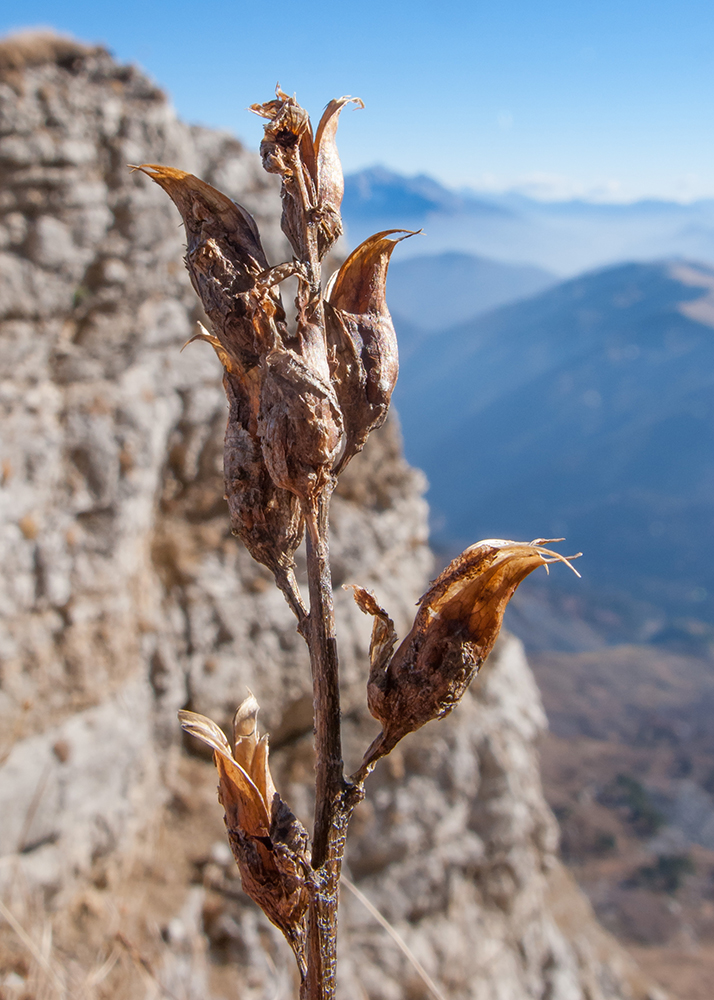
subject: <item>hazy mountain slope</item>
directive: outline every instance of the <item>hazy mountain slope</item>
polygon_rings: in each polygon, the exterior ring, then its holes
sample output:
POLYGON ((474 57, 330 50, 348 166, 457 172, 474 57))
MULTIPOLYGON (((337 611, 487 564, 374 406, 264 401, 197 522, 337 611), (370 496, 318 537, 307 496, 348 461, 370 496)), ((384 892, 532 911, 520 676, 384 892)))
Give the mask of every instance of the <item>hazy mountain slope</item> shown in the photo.
POLYGON ((424 228, 429 243, 409 242, 399 251, 402 257, 456 250, 518 264, 529 263, 564 276, 623 260, 653 260, 677 256, 714 262, 714 200, 699 201, 688 204, 650 200, 626 204, 596 204, 576 200, 565 202, 541 202, 516 194, 497 195, 451 191, 428 177, 407 178, 376 167, 347 177, 343 212, 350 241, 356 243, 377 230, 397 227, 424 228))
POLYGON ((661 263, 654 265, 623 265, 590 274, 427 339, 404 362, 397 394, 408 456, 426 470, 431 483, 430 499, 445 536, 466 541, 485 536, 524 538, 567 535, 569 544, 588 553, 582 569, 591 583, 618 587, 695 617, 714 618, 714 328, 714 271, 703 266, 661 263))
POLYGON ((447 252, 442 254, 413 257, 402 261, 396 254, 389 273, 388 296, 390 308, 422 329, 436 331, 453 324, 460 323, 505 304, 533 295, 556 283, 557 279, 554 274, 533 266, 505 264, 485 258, 458 252, 447 252))

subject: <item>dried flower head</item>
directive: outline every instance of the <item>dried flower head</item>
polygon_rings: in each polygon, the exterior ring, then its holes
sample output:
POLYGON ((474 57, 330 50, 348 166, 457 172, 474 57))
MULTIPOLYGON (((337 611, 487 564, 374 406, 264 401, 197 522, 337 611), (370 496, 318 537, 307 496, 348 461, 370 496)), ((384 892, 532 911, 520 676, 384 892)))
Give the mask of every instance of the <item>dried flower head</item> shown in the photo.
POLYGON ((186 266, 214 331, 201 330, 192 340, 204 340, 214 348, 225 370, 224 385, 230 408, 224 451, 224 473, 232 527, 258 561, 269 567, 299 617, 304 614, 294 579, 294 554, 303 536, 305 519, 314 541, 319 499, 351 457, 362 448, 370 431, 384 421, 398 372, 396 337, 385 300, 386 272, 399 230, 377 233, 355 250, 340 268, 323 298, 319 278, 319 261, 341 232, 339 210, 345 184, 335 142, 339 113, 347 103, 360 101, 346 96, 329 102, 314 137, 308 114, 295 100, 278 89, 276 99, 251 109, 268 119, 261 148, 266 168, 282 176, 283 226, 297 254, 294 261, 269 268, 255 222, 247 211, 216 189, 189 173, 153 163, 137 167, 168 192, 183 217, 187 238, 186 266), (296 331, 289 332, 278 288, 281 281, 294 274, 298 279, 296 331))
POLYGON ((214 749, 214 761, 219 773, 219 800, 223 806, 230 845, 239 868, 244 890, 282 931, 294 950, 299 963, 304 964, 304 916, 309 901, 307 878, 309 873, 308 834, 276 792, 268 764, 268 736, 260 736, 257 725, 258 703, 250 692, 236 711, 233 722, 233 743, 232 747, 222 730, 210 719, 189 711, 178 712, 182 728, 214 749))
POLYGON ((267 121, 261 152, 265 169, 282 177, 282 227, 295 253, 291 261, 270 267, 255 222, 246 210, 193 174, 152 163, 138 167, 169 194, 182 216, 187 236, 186 266, 213 330, 200 326, 195 338, 211 345, 222 363, 229 410, 224 447, 225 488, 232 526, 255 559, 269 567, 295 613, 310 651, 315 715, 316 799, 314 837, 309 856, 308 834, 275 790, 268 762, 268 739, 257 730, 258 703, 250 693, 234 716, 232 744, 213 721, 189 711, 179 712, 183 728, 213 748, 230 844, 240 870, 244 890, 282 931, 297 955, 303 1000, 335 1000, 338 889, 347 828, 352 810, 364 793, 364 779, 375 763, 406 734, 452 710, 494 645, 507 603, 520 582, 538 566, 568 559, 544 547, 545 540, 523 543, 490 539, 468 548, 441 573, 421 599, 412 628, 399 647, 393 621, 371 593, 354 587, 359 608, 373 617, 367 704, 383 727, 353 779, 345 780, 341 748, 339 678, 328 542, 329 502, 338 474, 385 419, 398 372, 397 343, 385 296, 388 265, 395 245, 413 233, 390 229, 368 238, 348 256, 323 293, 320 261, 342 233, 340 207, 345 186, 335 140, 340 111, 355 98, 343 97, 329 102, 314 135, 307 111, 278 87, 275 99, 251 108, 267 121), (303 604, 294 574, 294 554, 306 530, 310 611, 303 604), (295 329, 288 325, 278 286, 293 275, 297 282, 295 329))
POLYGON ((500 630, 506 606, 521 581, 536 568, 561 561, 577 573, 567 557, 544 547, 546 543, 560 540, 537 539, 529 544, 490 538, 472 545, 449 564, 421 598, 412 628, 393 655, 391 651, 397 639, 392 621, 373 596, 360 588, 354 588, 356 601, 363 611, 375 617, 370 655, 371 665, 368 687, 368 702, 371 714, 382 723, 383 730, 364 758, 372 762, 390 751, 404 735, 419 728, 432 719, 441 718, 454 708, 491 650, 500 630))
POLYGON ((262 104, 251 105, 251 110, 268 120, 260 150, 265 170, 281 175, 283 207, 282 227, 298 257, 304 260, 312 259, 312 249, 309 245, 311 227, 315 227, 317 259, 321 260, 342 233, 340 210, 344 189, 344 180, 335 140, 340 112, 348 102, 364 108, 361 99, 347 96, 332 100, 327 106, 320 121, 314 139, 309 115, 298 103, 295 97, 288 96, 277 86, 276 99, 262 104))

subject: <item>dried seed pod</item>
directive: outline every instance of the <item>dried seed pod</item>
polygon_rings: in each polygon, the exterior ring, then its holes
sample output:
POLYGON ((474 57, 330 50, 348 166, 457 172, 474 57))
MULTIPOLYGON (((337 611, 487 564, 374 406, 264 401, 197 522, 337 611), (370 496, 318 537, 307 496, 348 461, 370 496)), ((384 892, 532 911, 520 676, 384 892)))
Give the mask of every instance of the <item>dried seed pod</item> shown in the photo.
POLYGON ((310 873, 308 834, 275 790, 268 763, 268 737, 260 736, 257 726, 258 703, 250 692, 248 697, 238 708, 234 716, 232 748, 221 729, 211 720, 194 712, 180 711, 179 716, 182 728, 214 749, 214 761, 219 773, 219 800, 224 808, 229 842, 240 871, 244 891, 261 907, 268 917, 283 933, 293 949, 301 969, 305 968, 305 915, 309 900, 307 885, 310 873))
POLYGON ((315 170, 313 136, 308 114, 295 100, 276 88, 277 100, 251 106, 251 110, 268 120, 260 147, 261 158, 266 172, 280 174, 282 181, 281 195, 283 207, 281 227, 298 257, 305 259, 310 255, 305 236, 305 213, 316 206, 317 196, 314 180, 315 170))
POLYGON ((186 264, 193 285, 214 328, 214 332, 230 357, 234 358, 242 371, 251 368, 271 345, 262 343, 262 339, 272 339, 263 326, 256 326, 256 315, 264 312, 273 323, 284 329, 285 316, 276 286, 260 284, 257 279, 269 269, 255 222, 248 212, 219 191, 190 173, 155 164, 144 164, 138 168, 163 188, 177 207, 183 219, 187 240, 186 264))
POLYGON ((311 250, 308 244, 308 228, 316 223, 317 257, 321 259, 343 232, 339 211, 344 190, 344 180, 335 140, 339 115, 344 106, 350 102, 364 108, 361 99, 345 96, 331 101, 323 114, 314 140, 309 116, 294 97, 290 97, 277 87, 275 101, 251 105, 251 110, 268 120, 260 150, 264 167, 268 172, 280 174, 283 182, 282 193, 283 207, 282 228, 298 256, 305 261, 311 258, 311 250))
POLYGON ((260 151, 266 171, 290 177, 293 162, 292 150, 298 145, 302 163, 306 170, 308 182, 316 177, 316 169, 312 128, 308 112, 292 97, 282 91, 279 84, 276 88, 276 99, 261 104, 257 103, 250 106, 251 111, 268 120, 268 124, 264 128, 264 138, 261 144, 260 151))
MULTIPOLYGON (((339 406, 332 387, 295 351, 278 349, 267 356, 258 428, 266 465, 275 484, 291 492, 301 500, 306 511, 314 513, 318 496, 331 479, 331 473, 342 439, 342 422, 339 406)), ((307 525, 312 528, 315 522, 312 518, 307 525)))
MULTIPOLYGON (((492 539, 473 544, 446 567, 422 598, 411 630, 389 661, 385 663, 384 642, 372 643, 378 655, 373 655, 368 685, 368 702, 371 714, 382 723, 383 731, 367 752, 364 765, 369 765, 391 750, 404 735, 419 728, 432 719, 443 717, 454 708, 491 650, 500 630, 505 608, 520 582, 537 567, 555 562, 563 562, 576 572, 567 558, 544 547, 545 542, 560 541, 539 539, 526 543, 492 539)), ((356 599, 362 610, 381 620, 380 631, 393 643, 393 625, 386 614, 366 592, 356 589, 356 599)))
POLYGON ((224 387, 230 408, 224 444, 225 497, 228 502, 232 532, 242 540, 255 560, 270 568, 298 617, 304 615, 294 580, 294 555, 304 535, 304 522, 296 496, 277 486, 269 474, 257 432, 266 353, 275 350, 287 333, 284 313, 276 285, 295 270, 294 263, 269 269, 253 217, 220 192, 191 174, 163 166, 147 163, 140 168, 169 194, 183 217, 189 250, 185 258, 191 279, 215 330, 213 335, 202 327, 194 339, 205 340, 214 348, 224 369, 224 387))
POLYGON ((224 443, 224 469, 225 495, 229 510, 231 529, 243 542, 255 560, 269 568, 280 582, 283 577, 292 579, 294 555, 304 535, 304 522, 298 498, 292 493, 275 485, 266 465, 250 401, 246 396, 243 384, 227 372, 224 376, 224 387, 229 403, 229 415, 224 443))
POLYGON ((363 448, 370 432, 385 421, 398 373, 398 353, 396 336, 386 301, 386 284, 389 261, 396 244, 415 233, 403 230, 388 230, 373 235, 354 250, 332 278, 326 291, 325 316, 328 344, 331 350, 335 391, 343 414, 345 430, 345 443, 335 473, 339 473, 353 456, 363 448), (404 233, 399 239, 389 239, 396 233, 404 233))
POLYGON ((333 479, 332 470, 343 439, 342 414, 331 382, 320 295, 314 295, 305 277, 299 273, 297 300, 297 329, 290 348, 280 345, 266 357, 258 430, 262 443, 263 455, 273 481, 279 486, 292 492, 301 502, 311 536, 315 540, 316 511, 319 496, 333 479))
POLYGON ((340 211, 344 190, 344 178, 336 143, 336 135, 340 113, 348 103, 353 103, 359 108, 365 108, 361 99, 348 96, 343 96, 329 102, 318 125, 314 143, 316 164, 319 220, 318 233, 318 247, 320 260, 343 233, 343 229, 340 211))

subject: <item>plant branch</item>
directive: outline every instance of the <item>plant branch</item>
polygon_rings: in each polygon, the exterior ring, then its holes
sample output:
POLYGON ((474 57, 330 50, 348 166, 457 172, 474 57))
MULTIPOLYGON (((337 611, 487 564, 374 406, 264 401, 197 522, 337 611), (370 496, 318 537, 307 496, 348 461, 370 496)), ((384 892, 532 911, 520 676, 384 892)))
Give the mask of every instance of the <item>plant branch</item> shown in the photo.
POLYGON ((312 867, 318 873, 317 886, 308 911, 308 975, 304 997, 316 1000, 333 996, 336 966, 336 937, 339 882, 348 815, 345 810, 344 795, 346 788, 343 771, 339 690, 339 674, 328 542, 329 507, 333 484, 322 492, 317 505, 317 512, 307 511, 306 516, 314 520, 307 533, 307 564, 310 599, 308 637, 312 671, 316 765, 316 795, 312 858, 312 867))
POLYGON ((274 577, 277 586, 283 594, 288 604, 298 621, 298 632, 304 636, 308 621, 308 610, 303 601, 293 569, 286 570, 279 568, 274 571, 274 577))
MULTIPOLYGON (((398 647, 394 623, 368 590, 353 587, 359 609, 374 617, 367 694, 369 711, 383 726, 353 777, 345 778, 342 754, 338 657, 328 543, 330 502, 338 474, 386 417, 398 370, 396 338, 385 296, 387 270, 398 230, 377 233, 358 246, 343 263, 324 298, 321 288, 321 261, 342 232, 339 210, 345 184, 334 140, 339 112, 352 98, 344 97, 328 103, 314 138, 307 111, 278 88, 275 99, 251 108, 268 121, 260 150, 265 170, 282 176, 282 227, 294 251, 293 261, 270 268, 253 218, 228 197, 195 176, 170 167, 146 163, 141 169, 167 192, 182 213, 187 236, 187 268, 215 332, 202 331, 197 338, 209 342, 222 362, 229 413, 224 449, 224 474, 232 528, 258 562, 272 570, 309 648, 312 675, 316 786, 313 840, 276 791, 269 768, 267 738, 258 735, 257 702, 251 694, 235 713, 232 743, 212 720, 185 710, 179 713, 183 728, 213 748, 229 841, 241 874, 243 888, 285 936, 295 953, 301 977, 300 1000, 335 1000, 339 887, 349 821, 371 770, 407 734, 452 711, 495 643, 506 605, 519 583, 538 566, 569 560, 544 547, 543 538, 529 543, 488 540, 469 547, 448 565, 421 599, 410 631, 398 647), (296 332, 290 332, 276 286, 290 275, 298 275, 296 332), (293 558, 307 527, 308 612, 295 579, 293 558)), ((436 988, 421 969, 425 984, 436 994, 436 988)))

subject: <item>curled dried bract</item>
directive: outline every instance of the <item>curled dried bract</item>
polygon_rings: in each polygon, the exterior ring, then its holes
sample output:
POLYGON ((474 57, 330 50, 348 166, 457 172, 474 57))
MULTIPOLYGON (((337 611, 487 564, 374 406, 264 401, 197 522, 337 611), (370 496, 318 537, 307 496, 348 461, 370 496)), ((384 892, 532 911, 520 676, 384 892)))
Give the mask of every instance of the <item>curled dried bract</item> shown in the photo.
POLYGON ((187 239, 186 265, 193 285, 213 326, 215 333, 227 353, 242 370, 250 369, 269 346, 256 341, 255 315, 259 312, 267 313, 274 323, 284 325, 285 318, 276 286, 260 284, 257 278, 269 269, 255 222, 248 212, 221 192, 189 173, 157 164, 143 164, 138 168, 165 190, 178 209, 183 220, 187 239))
POLYGON ((189 711, 178 712, 183 729, 212 747, 219 776, 219 800, 223 806, 230 845, 239 868, 244 890, 263 910, 272 922, 280 928, 293 949, 301 969, 305 967, 304 944, 305 932, 304 917, 309 901, 308 834, 275 790, 268 762, 268 737, 260 736, 257 726, 258 702, 250 693, 236 711, 233 723, 233 743, 232 747, 222 730, 210 719, 189 711))
POLYGON ((403 230, 387 230, 371 236, 356 248, 333 276, 326 291, 325 312, 327 338, 331 351, 334 387, 344 416, 345 440, 335 472, 339 473, 353 456, 363 448, 370 431, 381 425, 386 417, 398 373, 398 352, 396 335, 386 301, 386 284, 389 261, 396 244, 414 234, 403 230), (397 239, 389 238, 398 232, 403 234, 397 239))
MULTIPOLYGON (((537 539, 530 543, 491 539, 472 545, 446 567, 421 599, 412 629, 387 663, 383 655, 372 658, 368 687, 368 702, 371 714, 381 722, 383 731, 367 752, 365 761, 368 766, 392 749, 404 735, 419 728, 432 719, 441 718, 454 708, 492 648, 500 630, 506 606, 518 586, 526 576, 538 567, 561 561, 572 568, 569 559, 543 546, 549 540, 537 539)), ((357 590, 356 596, 361 609, 381 620, 380 629, 389 631, 391 621, 377 604, 366 601, 361 591, 357 590)))

